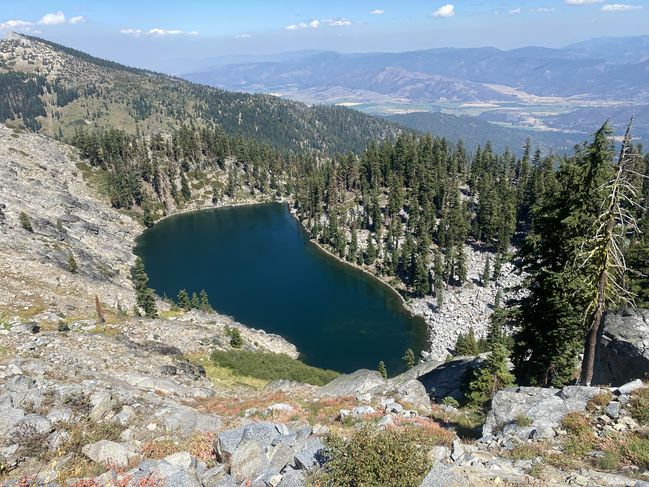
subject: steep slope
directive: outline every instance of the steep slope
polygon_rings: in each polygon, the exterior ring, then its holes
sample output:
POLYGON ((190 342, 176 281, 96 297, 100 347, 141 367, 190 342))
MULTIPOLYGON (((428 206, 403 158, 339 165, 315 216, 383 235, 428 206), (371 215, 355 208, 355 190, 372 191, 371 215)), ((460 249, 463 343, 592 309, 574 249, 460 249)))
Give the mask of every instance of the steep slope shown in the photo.
POLYGON ((396 126, 349 109, 337 107, 311 107, 272 96, 231 93, 160 74, 127 67, 43 40, 23 35, 9 34, 0 42, 0 93, 4 89, 6 97, 0 103, 0 117, 12 119, 31 128, 41 127, 47 135, 69 137, 79 128, 106 128, 118 126, 133 132, 137 130, 144 132, 166 131, 183 123, 201 126, 217 124, 231 135, 251 138, 277 148, 301 151, 339 152, 364 149, 369 140, 390 137, 399 130, 396 126), (16 83, 17 76, 24 83, 16 83))

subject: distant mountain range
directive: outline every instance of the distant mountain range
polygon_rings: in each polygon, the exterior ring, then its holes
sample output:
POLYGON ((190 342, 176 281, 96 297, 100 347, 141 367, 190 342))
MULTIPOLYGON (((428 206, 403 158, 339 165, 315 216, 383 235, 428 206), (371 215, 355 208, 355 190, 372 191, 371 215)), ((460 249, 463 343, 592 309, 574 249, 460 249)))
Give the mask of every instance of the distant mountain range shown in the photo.
POLYGON ((217 65, 206 71, 185 75, 188 79, 229 89, 252 91, 320 89, 338 87, 401 96, 412 101, 457 100, 462 101, 483 100, 489 97, 495 100, 508 100, 516 97, 485 85, 503 85, 538 96, 601 98, 630 100, 649 102, 649 36, 617 39, 611 38, 595 39, 560 49, 529 47, 505 51, 494 48, 445 48, 397 53, 344 54, 333 52, 305 52, 247 61, 217 65))
MULTIPOLYGON (((649 36, 620 38, 598 38, 561 48, 527 47, 510 50, 491 48, 444 48, 398 53, 365 53, 347 54, 324 51, 305 51, 239 59, 215 59, 212 68, 185 75, 186 79, 226 89, 258 93, 269 93, 313 104, 344 104, 374 114, 392 115, 420 111, 438 112, 479 117, 482 121, 535 130, 529 134, 542 145, 549 143, 563 148, 585 138, 599 125, 611 117, 619 134, 632 114, 636 113, 636 136, 649 142, 649 36)), ((423 119, 439 128, 440 114, 427 116, 411 115, 392 118, 419 128, 423 119)), ((484 131, 504 135, 506 128, 480 125, 484 131)), ((469 130, 477 130, 475 121, 472 128, 466 127, 460 135, 467 140, 475 136, 469 130)), ((506 139, 519 140, 522 134, 511 133, 506 139)))

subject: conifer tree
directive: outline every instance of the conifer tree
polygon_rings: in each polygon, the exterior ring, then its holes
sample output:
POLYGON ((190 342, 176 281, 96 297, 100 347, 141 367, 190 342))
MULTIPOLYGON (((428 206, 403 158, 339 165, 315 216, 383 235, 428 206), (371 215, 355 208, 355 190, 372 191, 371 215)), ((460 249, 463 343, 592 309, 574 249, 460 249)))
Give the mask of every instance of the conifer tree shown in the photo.
POLYGON ((466 335, 460 334, 457 339, 454 349, 454 356, 477 356, 479 353, 479 348, 478 343, 476 339, 474 329, 471 327, 466 335))
POLYGON ((487 287, 489 282, 491 278, 490 257, 491 256, 487 256, 483 272, 481 276, 481 284, 483 287, 487 287))
POLYGON ((388 377, 387 369, 385 364, 384 361, 380 361, 377 369, 378 371, 384 379, 387 379, 388 377))
POLYGON ((200 299, 196 292, 194 292, 192 293, 191 302, 191 308, 194 309, 200 309, 201 303, 200 299))
POLYGON ((188 311, 192 308, 191 303, 188 293, 186 289, 181 289, 178 294, 177 296, 177 300, 178 306, 182 309, 186 311, 188 311))
POLYGON ((146 274, 142 260, 138 257, 132 271, 132 278, 136 292, 136 299, 137 305, 143 309, 147 317, 152 318, 157 317, 157 308, 155 300, 155 296, 153 290, 148 287, 148 275, 146 274))
POLYGON ((375 261, 377 257, 376 249, 373 243, 373 240, 371 232, 369 232, 367 237, 366 262, 367 265, 372 265, 375 261))
POLYGON ((408 368, 409 369, 413 368, 416 364, 416 361, 414 352, 410 348, 406 350, 406 351, 403 358, 408 368))
POLYGON ((181 173, 181 194, 183 198, 186 202, 190 200, 191 198, 191 191, 186 177, 184 173, 181 173))
POLYGON ((203 288, 200 293, 200 304, 199 309, 203 311, 207 312, 212 310, 207 293, 203 288))
POLYGON ((498 342, 493 342, 489 349, 490 353, 478 370, 469 384, 467 397, 471 405, 485 410, 489 408, 492 399, 498 390, 514 385, 514 376, 509 370, 509 363, 508 361, 509 353, 503 344, 498 342))

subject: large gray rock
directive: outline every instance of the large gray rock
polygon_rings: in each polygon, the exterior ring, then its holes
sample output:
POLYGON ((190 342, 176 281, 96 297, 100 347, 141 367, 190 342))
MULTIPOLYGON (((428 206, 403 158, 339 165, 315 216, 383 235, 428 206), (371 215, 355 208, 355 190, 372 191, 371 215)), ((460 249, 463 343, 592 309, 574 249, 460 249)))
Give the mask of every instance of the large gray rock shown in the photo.
POLYGON ((445 363, 436 367, 429 372, 420 376, 418 379, 424 386, 429 396, 434 400, 439 402, 446 397, 451 397, 457 400, 462 400, 464 396, 464 387, 467 375, 472 370, 478 367, 483 359, 479 357, 461 357, 445 363))
POLYGON ((92 444, 85 445, 82 449, 82 453, 96 463, 104 464, 109 464, 121 467, 127 466, 130 458, 137 455, 122 444, 107 440, 102 440, 92 444))
POLYGON ((177 432, 183 434, 189 434, 195 432, 207 433, 214 432, 218 432, 222 423, 220 418, 216 416, 207 415, 200 413, 193 409, 188 407, 177 407, 175 408, 163 409, 158 412, 157 416, 160 418, 163 425, 168 431, 177 432))
POLYGON ((355 396, 359 394, 364 394, 377 387, 384 386, 387 382, 378 371, 364 369, 360 369, 350 374, 340 376, 321 388, 318 392, 320 396, 338 397, 343 396, 355 396))
POLYGON ((306 481, 303 471, 289 470, 283 476, 280 482, 276 487, 303 487, 306 485, 306 481))
POLYGON ((396 392, 396 399, 400 402, 409 405, 423 413, 429 411, 431 402, 424 385, 418 380, 414 379, 410 379, 397 387, 396 392))
POLYGON ((242 482, 246 480, 252 480, 258 477, 268 468, 269 462, 264 450, 262 446, 255 440, 250 440, 239 445, 231 457, 230 462, 230 473, 237 481, 242 482))
POLYGON ((461 487, 470 485, 467 479, 451 471, 449 467, 442 464, 436 461, 431 469, 420 485, 420 487, 461 487))
POLYGON ((609 312, 604 316, 602 333, 597 348, 593 380, 593 384, 597 384, 618 386, 639 378, 643 379, 649 375, 649 309, 638 309, 624 308, 616 312, 609 312))
POLYGON ((321 439, 317 437, 311 437, 307 439, 305 447, 295 455, 295 465, 297 469, 307 470, 317 465, 322 465, 324 462, 324 456, 325 446, 321 439))
POLYGON ((594 396, 604 390, 597 387, 568 386, 560 390, 549 388, 523 387, 507 389, 497 392, 492 401, 492 408, 487 417, 483 430, 483 436, 515 437, 524 440, 530 437, 539 438, 548 438, 554 436, 554 429, 558 427, 561 421, 566 414, 577 411, 584 411, 589 400, 594 396), (526 424, 519 424, 519 418, 526 418, 526 424))

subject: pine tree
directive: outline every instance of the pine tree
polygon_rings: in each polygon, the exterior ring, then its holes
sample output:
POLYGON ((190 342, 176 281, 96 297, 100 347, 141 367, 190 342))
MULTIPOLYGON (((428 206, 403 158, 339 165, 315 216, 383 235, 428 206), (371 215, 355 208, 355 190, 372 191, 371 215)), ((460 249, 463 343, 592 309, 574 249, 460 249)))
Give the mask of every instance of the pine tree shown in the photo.
POLYGON ((490 258, 490 256, 487 256, 483 272, 481 276, 481 284, 483 287, 487 287, 491 277, 490 258))
POLYGON ((434 288, 437 308, 440 309, 442 308, 444 299, 443 294, 443 287, 444 283, 443 272, 443 266, 441 254, 439 250, 435 250, 434 259, 434 288))
POLYGON ((410 348, 406 350, 406 351, 403 358, 408 368, 409 369, 413 368, 416 364, 416 360, 414 352, 410 348))
POLYGON ((459 242, 457 246, 456 251, 456 264, 457 280, 460 287, 466 282, 467 276, 467 268, 466 255, 463 242, 459 242))
POLYGON ((385 364, 384 361, 380 361, 377 369, 378 371, 384 379, 387 379, 388 377, 387 369, 385 364))
POLYGON ((490 353, 475 374, 473 379, 469 382, 467 397, 471 405, 485 410, 489 408, 492 399, 498 391, 507 387, 511 387, 514 383, 514 377, 509 370, 509 361, 508 363, 509 352, 502 343, 494 342, 490 348, 490 353))
POLYGON ((497 254, 495 258, 495 260, 492 278, 493 281, 498 281, 502 271, 502 264, 503 258, 502 254, 497 254))
POLYGON ((356 262, 357 258, 358 246, 358 239, 356 226, 353 222, 351 230, 351 242, 348 248, 347 260, 350 262, 356 262))
POLYGON ((212 310, 207 293, 203 288, 200 293, 200 302, 199 309, 203 311, 208 312, 212 310))
POLYGON ((181 173, 181 194, 183 198, 186 202, 190 200, 191 198, 191 191, 186 177, 184 173, 181 173))
POLYGON ((148 287, 148 276, 145 271, 143 261, 138 257, 132 271, 132 278, 136 292, 136 299, 137 305, 143 309, 147 317, 152 318, 157 317, 157 307, 153 290, 148 287))
POLYGON ((369 232, 367 238, 366 262, 367 265, 372 265, 375 261, 377 257, 377 252, 375 247, 373 243, 373 240, 371 232, 369 232))
POLYGON ((68 267, 68 271, 73 274, 76 274, 78 271, 78 266, 73 254, 70 252, 68 256, 68 261, 67 263, 68 267))
POLYGON ((188 293, 186 289, 181 289, 178 294, 177 297, 177 302, 179 307, 184 310, 187 311, 191 310, 192 307, 190 299, 188 293))
POLYGON ((457 339, 454 349, 454 356, 475 356, 479 355, 479 347, 475 335, 473 328, 471 327, 466 335, 460 334, 457 339))
POLYGON ((191 302, 191 308, 194 309, 200 309, 201 303, 200 299, 196 292, 194 292, 192 293, 191 302))

